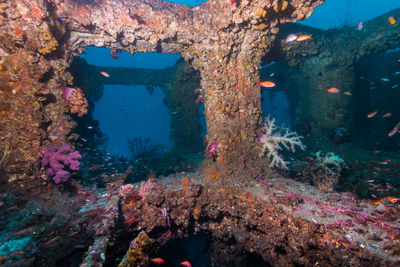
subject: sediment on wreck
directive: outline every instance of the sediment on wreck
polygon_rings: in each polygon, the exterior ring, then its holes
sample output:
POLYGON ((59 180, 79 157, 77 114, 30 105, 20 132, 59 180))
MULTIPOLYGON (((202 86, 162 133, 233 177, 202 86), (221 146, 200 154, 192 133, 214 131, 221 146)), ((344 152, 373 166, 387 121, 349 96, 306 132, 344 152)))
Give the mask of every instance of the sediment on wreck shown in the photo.
POLYGON ((328 131, 337 127, 343 127, 352 132, 354 124, 354 118, 351 95, 354 94, 355 80, 354 66, 360 59, 394 49, 400 45, 400 28, 398 24, 393 25, 388 22, 388 17, 400 17, 400 9, 396 9, 363 23, 362 31, 352 27, 345 26, 341 29, 329 30, 322 30, 298 24, 288 24, 282 26, 276 40, 272 53, 265 58, 265 62, 274 60, 287 62, 289 66, 295 67, 297 71, 288 71, 286 83, 298 89, 299 97, 295 118, 296 129, 302 129, 306 124, 311 130, 310 134, 315 144, 322 143, 329 144, 328 131), (303 42, 285 42, 286 37, 291 33, 299 34, 312 34, 312 38, 303 42), (333 95, 326 94, 325 90, 332 87, 338 88, 341 93, 333 95))

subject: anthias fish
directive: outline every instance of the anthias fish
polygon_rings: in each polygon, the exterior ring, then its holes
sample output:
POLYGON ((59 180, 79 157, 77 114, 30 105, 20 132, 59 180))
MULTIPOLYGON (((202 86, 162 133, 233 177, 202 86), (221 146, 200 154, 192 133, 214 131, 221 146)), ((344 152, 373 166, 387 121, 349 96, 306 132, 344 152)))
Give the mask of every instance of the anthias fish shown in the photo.
POLYGON ((157 257, 159 258, 155 258, 151 259, 151 262, 158 264, 162 264, 166 262, 161 258, 157 257))
POLYGON ((390 137, 394 135, 399 131, 400 127, 400 122, 397 124, 396 125, 388 134, 389 138, 390 137))
POLYGON ((335 93, 336 94, 340 92, 340 90, 336 88, 329 88, 324 91, 327 93, 335 93))
POLYGON ((303 41, 308 39, 312 39, 311 38, 312 35, 302 35, 298 37, 297 37, 296 41, 303 41))
POLYGON ((379 111, 375 111, 370 113, 366 116, 369 118, 373 118, 378 112, 379 111))
POLYGON ((191 263, 188 261, 184 261, 179 264, 187 267, 191 267, 191 263))
POLYGON ((106 72, 101 72, 99 73, 106 77, 110 77, 110 75, 106 72))
POLYGON ((137 219, 136 217, 132 217, 125 222, 128 224, 135 222, 137 219))
POLYGON ((397 198, 392 196, 389 196, 382 198, 375 202, 374 201, 374 205, 380 205, 382 202, 387 201, 388 201, 393 204, 398 203, 396 202, 400 201, 400 198, 397 198))
POLYGON ((276 84, 274 82, 270 81, 262 81, 264 82, 260 82, 257 84, 263 87, 270 88, 271 88, 275 86, 276 84))
POLYGON ((391 116, 393 114, 391 113, 385 113, 382 117, 382 118, 386 118, 391 116))
POLYGON ((294 34, 290 34, 286 37, 285 42, 287 43, 295 41, 298 37, 298 36, 294 34))
POLYGON ((363 28, 363 22, 359 22, 357 28, 358 30, 362 30, 363 28))

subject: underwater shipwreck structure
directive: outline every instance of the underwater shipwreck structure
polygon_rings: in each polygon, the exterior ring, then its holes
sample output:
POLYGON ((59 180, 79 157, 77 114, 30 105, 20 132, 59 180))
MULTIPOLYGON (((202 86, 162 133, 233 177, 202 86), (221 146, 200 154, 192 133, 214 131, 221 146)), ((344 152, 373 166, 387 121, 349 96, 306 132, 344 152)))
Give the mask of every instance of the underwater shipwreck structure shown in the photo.
MULTIPOLYGON (((261 146, 258 138, 263 133, 259 84, 260 60, 270 51, 282 24, 307 18, 322 1, 308 0, 279 1, 275 0, 210 1, 194 7, 160 1, 119 0, 109 1, 83 0, 1 0, 0 5, 0 134, 2 190, 11 196, 2 195, 1 207, 11 214, 8 218, 22 221, 15 233, 0 240, 0 249, 21 236, 30 240, 32 244, 13 254, 15 263, 25 266, 67 266, 80 264, 86 266, 146 266, 158 248, 173 239, 186 237, 203 232, 209 235, 213 249, 210 258, 214 266, 244 266, 250 257, 273 266, 368 266, 397 265, 400 259, 400 225, 397 208, 388 207, 377 210, 370 201, 360 200, 351 194, 322 193, 309 186, 283 178, 269 166, 268 159, 260 157, 261 146), (72 180, 73 193, 61 193, 39 166, 52 164, 45 154, 51 153, 74 169, 79 158, 67 144, 78 137, 70 132, 77 125, 70 113, 82 116, 89 111, 84 88, 76 88, 70 67, 75 57, 81 54, 86 46, 105 47, 120 51, 178 53, 199 73, 204 101, 207 127, 207 157, 197 174, 181 174, 156 180, 149 180, 136 186, 123 183, 131 170, 109 177, 105 189, 87 188, 72 180)), ((61 171, 56 180, 61 184, 67 177, 61 171)), ((288 62, 298 58, 287 51, 288 62)), ((1 263, 7 262, 8 258, 0 256, 1 263)))
POLYGON ((322 30, 298 24, 289 23, 281 27, 272 52, 263 59, 267 62, 273 60, 287 62, 289 66, 294 67, 301 71, 287 73, 285 83, 294 84, 298 87, 299 97, 296 113, 295 124, 300 128, 309 121, 313 140, 319 139, 314 143, 329 143, 327 130, 341 126, 353 132, 354 118, 354 112, 351 95, 356 94, 355 89, 356 78, 355 65, 364 58, 382 53, 392 49, 396 49, 400 45, 399 28, 387 23, 388 17, 399 17, 400 9, 396 9, 363 23, 363 27, 360 31, 355 27, 345 26, 340 29, 322 30), (312 38, 304 42, 285 42, 285 37, 294 32, 312 34, 312 38), (347 94, 340 94, 332 98, 324 97, 326 88, 335 87, 348 92, 347 94))

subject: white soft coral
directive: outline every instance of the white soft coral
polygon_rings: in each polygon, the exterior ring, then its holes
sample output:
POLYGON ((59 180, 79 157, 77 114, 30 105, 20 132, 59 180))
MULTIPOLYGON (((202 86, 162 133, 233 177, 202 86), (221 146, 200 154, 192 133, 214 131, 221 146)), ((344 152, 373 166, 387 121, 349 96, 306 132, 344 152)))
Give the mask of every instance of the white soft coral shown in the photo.
POLYGON ((268 150, 267 156, 271 161, 269 166, 272 167, 274 166, 278 168, 287 169, 287 163, 278 152, 284 147, 294 153, 295 151, 295 147, 298 146, 304 151, 305 147, 301 141, 302 137, 295 132, 290 132, 288 128, 283 128, 279 129, 275 124, 275 119, 270 120, 269 116, 265 119, 263 127, 265 133, 259 137, 259 141, 263 144, 261 155, 262 157, 268 150))

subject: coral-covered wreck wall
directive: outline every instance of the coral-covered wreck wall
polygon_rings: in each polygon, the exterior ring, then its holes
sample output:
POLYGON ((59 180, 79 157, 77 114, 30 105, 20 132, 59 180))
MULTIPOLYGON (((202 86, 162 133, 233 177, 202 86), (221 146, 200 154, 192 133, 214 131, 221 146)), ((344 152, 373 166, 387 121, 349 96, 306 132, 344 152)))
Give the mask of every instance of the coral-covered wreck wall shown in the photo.
POLYGON ((181 53, 187 62, 200 71, 201 85, 204 89, 208 134, 208 141, 218 141, 218 162, 225 164, 236 162, 235 166, 245 167, 245 163, 258 155, 256 139, 261 121, 260 112, 260 93, 257 85, 260 59, 269 49, 281 23, 307 18, 316 6, 324 1, 317 0, 275 1, 210 1, 193 8, 177 4, 158 1, 105 1, 18 0, 14 1, 2 1, 0 16, 0 57, 0 104, 1 118, 0 147, 3 152, 1 167, 9 173, 22 173, 40 158, 41 152, 53 144, 65 141, 75 124, 67 114, 67 104, 62 98, 62 86, 73 86, 73 77, 67 70, 74 58, 84 51, 85 46, 107 47, 129 51, 133 53, 151 51, 169 53, 181 53))

